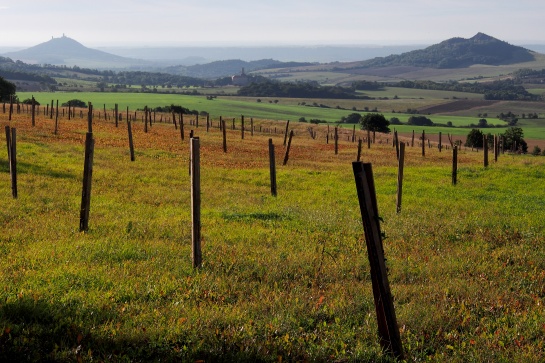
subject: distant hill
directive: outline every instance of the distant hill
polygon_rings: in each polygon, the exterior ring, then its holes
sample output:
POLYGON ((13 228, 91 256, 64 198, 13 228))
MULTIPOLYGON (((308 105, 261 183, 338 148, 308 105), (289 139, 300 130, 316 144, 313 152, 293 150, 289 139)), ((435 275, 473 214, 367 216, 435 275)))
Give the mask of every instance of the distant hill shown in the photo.
POLYGON ((306 66, 311 65, 314 63, 282 62, 272 59, 264 59, 252 61, 245 61, 238 59, 234 59, 230 60, 217 61, 205 64, 201 64, 189 66, 176 66, 163 69, 163 71, 168 73, 182 75, 199 78, 212 79, 240 74, 243 68, 247 72, 272 68, 306 66))
POLYGON ((145 64, 148 62, 119 56, 86 47, 75 40, 63 35, 61 38, 53 38, 48 41, 26 49, 14 52, 5 53, 4 56, 17 60, 32 64, 47 64, 72 66, 76 65, 81 67, 96 68, 120 68, 145 64))
POLYGON ((407 66, 433 68, 464 68, 475 64, 492 65, 504 65, 525 62, 534 60, 534 53, 531 51, 522 47, 515 46, 482 33, 479 33, 468 39, 458 37, 449 39, 421 50, 416 50, 397 55, 392 55, 385 57, 375 58, 361 63, 361 66, 370 68, 378 67, 407 66))

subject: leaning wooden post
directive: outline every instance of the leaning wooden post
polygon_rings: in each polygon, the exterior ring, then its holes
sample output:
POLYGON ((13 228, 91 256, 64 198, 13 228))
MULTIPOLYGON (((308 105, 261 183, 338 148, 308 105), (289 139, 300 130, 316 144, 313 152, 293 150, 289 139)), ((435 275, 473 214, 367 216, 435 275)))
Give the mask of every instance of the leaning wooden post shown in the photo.
POLYGON ((422 156, 425 157, 425 132, 423 129, 422 134, 422 156))
POLYGON ((289 126, 290 121, 288 119, 286 126, 284 136, 284 140, 283 145, 285 148, 286 144, 286 141, 288 136, 288 132, 289 126))
POLYGON ((131 121, 129 120, 127 120, 127 126, 129 145, 130 155, 130 159, 131 161, 135 161, 134 145, 133 140, 132 130, 131 121))
POLYGON ((457 158, 458 152, 457 145, 455 145, 453 149, 452 171, 452 185, 456 185, 457 183, 457 162, 458 164, 457 158))
POLYGON ((34 128, 35 124, 35 109, 36 104, 34 96, 32 96, 32 125, 34 128))
POLYGON ((398 164, 398 171, 397 194, 397 206, 396 210, 398 214, 401 212, 402 200, 402 191, 403 179, 405 148, 405 144, 404 142, 400 144, 396 139, 397 144, 399 145, 398 164))
POLYGON ((334 147, 335 155, 339 154, 338 153, 338 129, 336 126, 334 129, 334 147))
POLYGON ((200 176, 200 144, 198 136, 190 139, 191 177, 191 200, 192 222, 192 255, 193 267, 197 268, 201 267, 202 263, 201 238, 201 199, 200 176))
POLYGON ((91 102, 88 102, 88 133, 92 133, 92 129, 93 113, 93 107, 91 102))
POLYGON ((483 163, 485 168, 488 167, 488 139, 486 135, 483 135, 483 146, 484 156, 483 163))
POLYGON ((293 130, 290 131, 290 132, 288 141, 285 155, 283 163, 283 165, 286 165, 288 161, 289 157, 289 153, 291 145, 291 143, 293 135, 293 130))
POLYGON ((272 139, 269 139, 269 149, 270 171, 270 177, 271 191, 271 195, 275 197, 277 196, 277 190, 276 175, 275 154, 275 150, 274 146, 273 141, 272 139))
POLYGON ((360 208, 371 271, 371 276, 378 326, 380 342, 382 348, 386 353, 390 354, 399 359, 403 359, 404 355, 391 293, 389 285, 383 249, 376 195, 371 163, 352 162, 360 208))
POLYGON ((221 119, 221 124, 223 140, 223 150, 225 154, 227 151, 227 146, 226 133, 226 129, 225 120, 221 119))
POLYGON ((94 145, 94 141, 92 132, 86 133, 85 149, 84 170, 83 177, 82 198, 80 212, 80 232, 84 232, 88 230, 89 215, 90 207, 91 190, 92 172, 93 167, 94 145))
POLYGON ((358 162, 362 159, 361 158, 362 142, 361 137, 358 142, 357 160, 358 162))

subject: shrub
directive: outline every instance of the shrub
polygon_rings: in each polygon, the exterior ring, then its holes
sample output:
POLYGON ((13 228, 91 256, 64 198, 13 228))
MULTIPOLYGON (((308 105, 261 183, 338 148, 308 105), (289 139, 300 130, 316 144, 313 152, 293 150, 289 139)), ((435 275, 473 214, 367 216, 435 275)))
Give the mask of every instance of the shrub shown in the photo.
POLYGON ((539 156, 540 155, 542 151, 540 147, 536 145, 535 145, 532 152, 532 155, 537 156, 539 156))
POLYGON ((72 107, 86 108, 88 107, 86 102, 83 101, 78 99, 71 99, 73 100, 69 100, 69 101, 62 104, 63 107, 68 107, 69 105, 72 107))

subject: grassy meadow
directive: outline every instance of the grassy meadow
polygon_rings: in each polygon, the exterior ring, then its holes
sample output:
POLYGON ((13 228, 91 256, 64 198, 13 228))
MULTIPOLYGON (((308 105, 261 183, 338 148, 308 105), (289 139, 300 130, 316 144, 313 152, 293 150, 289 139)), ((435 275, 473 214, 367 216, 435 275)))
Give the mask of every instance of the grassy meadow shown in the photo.
MULTIPOLYGON (((284 128, 285 122, 255 120, 256 133, 241 140, 240 126, 227 130, 228 150, 225 154, 215 118, 213 129, 191 126, 187 117, 184 142, 174 125, 155 123, 146 134, 142 122, 133 122, 136 161, 129 161, 126 124, 94 118, 95 147, 89 232, 78 232, 86 120, 61 118, 56 136, 53 121, 40 115, 32 128, 28 114, 15 115, 10 123, 0 112, 0 124, 17 128, 18 198, 12 199, 6 149, 0 155, 1 234, 0 245, 0 361, 110 362, 145 361, 245 362, 391 362, 379 346, 369 267, 351 164, 356 158, 356 144, 346 141, 351 131, 341 130, 339 153, 335 156, 333 143, 325 144, 325 126, 313 126, 319 137, 311 139, 304 123, 289 124, 296 130, 287 166, 280 165, 284 157, 283 134, 264 131, 284 128), (189 128, 201 139, 203 268, 194 270, 191 265, 190 228, 189 128), (278 197, 270 196, 267 143, 270 137, 276 146, 278 197)), ((362 160, 373 165, 391 288, 407 362, 541 362, 545 360, 545 256, 543 183, 545 158, 504 154, 487 168, 482 167, 482 153, 461 149, 459 156, 458 185, 451 185, 451 151, 430 148, 422 158, 420 147, 407 147, 402 213, 396 214, 397 163, 394 148, 379 134, 376 144, 362 150, 362 160)))

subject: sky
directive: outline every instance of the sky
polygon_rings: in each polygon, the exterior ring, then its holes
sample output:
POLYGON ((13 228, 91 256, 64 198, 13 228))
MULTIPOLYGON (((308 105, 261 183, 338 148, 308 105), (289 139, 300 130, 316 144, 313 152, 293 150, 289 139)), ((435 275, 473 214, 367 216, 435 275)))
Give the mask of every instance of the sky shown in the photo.
POLYGON ((454 37, 469 38, 481 32, 515 45, 532 44, 545 44, 545 0, 315 0, 124 0, 95 0, 91 1, 69 0, 0 0, 0 46, 29 47, 65 35, 89 47, 126 46, 180 46, 184 45, 201 46, 344 45, 377 45, 432 44, 454 37))

